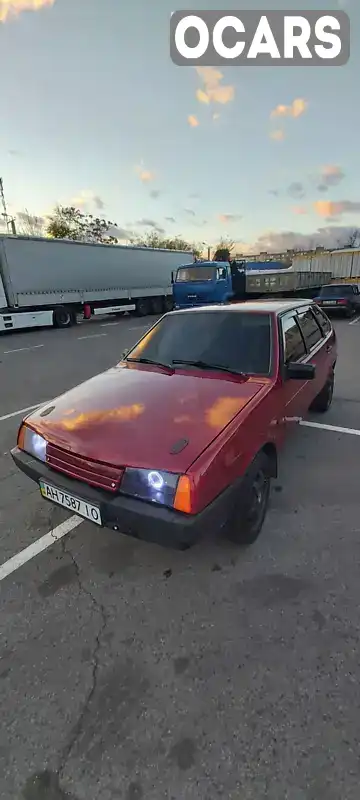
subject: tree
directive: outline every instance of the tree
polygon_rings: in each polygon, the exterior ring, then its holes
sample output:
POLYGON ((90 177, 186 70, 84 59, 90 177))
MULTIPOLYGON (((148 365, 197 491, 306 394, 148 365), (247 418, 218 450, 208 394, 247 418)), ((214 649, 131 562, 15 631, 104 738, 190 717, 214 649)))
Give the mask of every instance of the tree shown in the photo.
POLYGON ((52 238, 68 239, 87 242, 109 244, 116 244, 124 232, 114 223, 101 218, 95 217, 90 214, 85 214, 75 207, 67 207, 57 206, 54 211, 53 215, 49 217, 47 228, 47 235, 52 238), (112 234, 118 232, 118 236, 112 234))
POLYGON ((24 209, 24 211, 17 214, 17 218, 19 222, 19 234, 26 236, 40 237, 44 235, 45 226, 45 222, 44 218, 39 216, 31 215, 27 209, 24 209))
POLYGON ((178 236, 171 238, 164 237, 155 230, 154 230, 141 237, 136 238, 133 243, 143 247, 167 249, 172 250, 180 250, 193 253, 199 257, 201 253, 201 247, 195 243, 190 243, 178 236))
POLYGON ((354 229, 349 231, 349 232, 341 241, 340 247, 344 248, 348 247, 349 248, 354 248, 360 245, 360 228, 354 228, 354 229))
POLYGON ((213 261, 228 261, 231 259, 231 255, 234 247, 234 242, 230 240, 225 239, 221 239, 215 250, 213 261))

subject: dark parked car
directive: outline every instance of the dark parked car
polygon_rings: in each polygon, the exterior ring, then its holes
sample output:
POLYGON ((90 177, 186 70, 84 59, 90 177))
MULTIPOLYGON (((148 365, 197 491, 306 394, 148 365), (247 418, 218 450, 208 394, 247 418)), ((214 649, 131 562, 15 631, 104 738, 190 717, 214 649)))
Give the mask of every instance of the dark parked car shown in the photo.
POLYGON ((277 476, 278 452, 291 428, 310 408, 325 413, 332 401, 337 350, 335 333, 326 315, 310 301, 291 300, 208 307, 172 312, 163 316, 116 366, 69 391, 26 417, 19 430, 17 446, 11 452, 17 466, 39 485, 43 497, 93 522, 135 537, 185 549, 210 530, 222 532, 235 542, 249 544, 256 540, 263 524, 269 500, 270 479, 277 476))
POLYGON ((360 292, 357 284, 331 284, 323 286, 319 294, 314 300, 319 306, 324 308, 328 312, 336 312, 349 317, 360 311, 360 292))

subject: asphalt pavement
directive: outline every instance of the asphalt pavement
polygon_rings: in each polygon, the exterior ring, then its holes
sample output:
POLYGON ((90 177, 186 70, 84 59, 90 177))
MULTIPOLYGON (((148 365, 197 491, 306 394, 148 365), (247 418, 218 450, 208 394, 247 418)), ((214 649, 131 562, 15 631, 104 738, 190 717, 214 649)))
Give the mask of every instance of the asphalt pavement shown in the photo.
POLYGON ((331 428, 298 427, 282 454, 279 479, 274 484, 270 511, 258 543, 246 550, 211 539, 184 553, 145 544, 82 522, 56 542, 57 531, 64 531, 70 515, 44 502, 35 486, 16 470, 9 455, 21 417, 20 410, 46 401, 117 362, 124 348, 131 346, 153 320, 103 319, 63 331, 43 330, 0 336, 0 689, 1 693, 0 796, 3 800, 294 800, 359 800, 360 658, 358 645, 360 632, 360 506, 359 502, 360 414, 360 322, 336 321, 340 350, 333 407, 326 415, 312 415, 309 420, 331 428), (20 553, 19 567, 1 580, 1 566, 20 553), (37 542, 50 533, 55 543, 36 554, 37 542), (21 565, 21 551, 34 545, 34 556, 21 565))

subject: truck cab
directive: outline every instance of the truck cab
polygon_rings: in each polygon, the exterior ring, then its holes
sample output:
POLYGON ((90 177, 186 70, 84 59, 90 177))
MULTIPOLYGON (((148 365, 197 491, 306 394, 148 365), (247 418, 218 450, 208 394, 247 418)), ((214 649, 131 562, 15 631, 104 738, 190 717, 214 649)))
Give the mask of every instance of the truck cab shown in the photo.
POLYGON ((210 261, 198 261, 179 267, 173 274, 173 296, 175 309, 181 309, 210 304, 221 304, 229 302, 234 297, 235 291, 237 295, 245 292, 245 271, 240 264, 210 261))

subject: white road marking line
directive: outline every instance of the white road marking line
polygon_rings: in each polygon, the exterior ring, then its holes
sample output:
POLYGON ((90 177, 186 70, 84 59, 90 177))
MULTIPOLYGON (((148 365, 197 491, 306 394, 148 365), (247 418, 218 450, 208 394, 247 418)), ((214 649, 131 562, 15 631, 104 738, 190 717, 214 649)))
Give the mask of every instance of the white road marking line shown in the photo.
POLYGON ((138 326, 129 328, 128 330, 132 331, 148 329, 151 327, 147 325, 141 325, 143 326, 138 326))
POLYGON ((21 348, 8 351, 4 351, 3 354, 8 354, 21 352, 33 350, 38 349, 44 347, 44 344, 40 344, 40 345, 29 347, 21 348))
POLYGON ((99 334, 95 334, 79 337, 77 337, 79 341, 80 340, 89 339, 93 338, 97 338, 107 336, 107 334, 106 333, 103 333, 99 334))
POLYGON ((0 581, 7 577, 37 555, 45 550, 71 531, 84 521, 84 519, 74 515, 68 519, 23 550, 18 553, 0 566, 0 581))
POLYGON ((360 316, 357 316, 356 318, 349 322, 349 325, 354 325, 358 323, 359 323, 360 319, 360 316))
POLYGON ((302 421, 299 425, 303 426, 341 433, 358 436, 360 436, 360 429, 355 429, 344 427, 313 422, 307 421, 302 421))
POLYGON ((5 421, 14 417, 19 416, 29 411, 39 408, 43 405, 44 405, 49 401, 43 401, 42 403, 38 403, 29 407, 24 408, 8 414, 1 416, 0 417, 0 422, 5 421))
POLYGON ((119 322, 107 322, 109 323, 104 323, 99 326, 102 327, 116 326, 120 324, 119 322))

